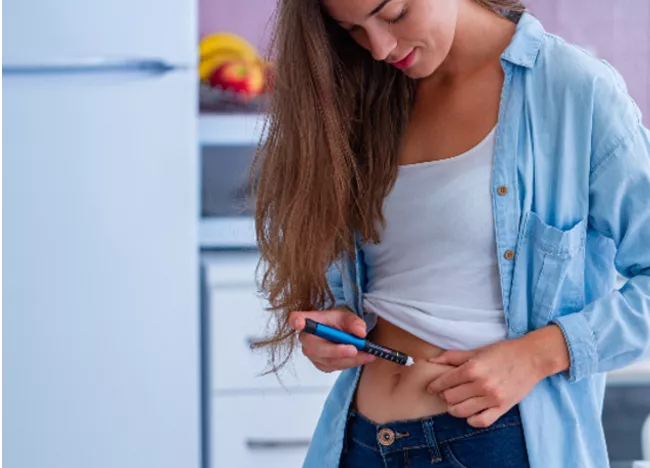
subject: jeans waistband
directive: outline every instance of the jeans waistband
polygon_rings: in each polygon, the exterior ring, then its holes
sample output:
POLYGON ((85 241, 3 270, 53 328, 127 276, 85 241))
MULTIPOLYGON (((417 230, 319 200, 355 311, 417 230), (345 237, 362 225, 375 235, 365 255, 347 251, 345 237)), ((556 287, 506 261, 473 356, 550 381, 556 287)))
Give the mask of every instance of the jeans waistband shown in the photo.
POLYGON ((487 428, 478 428, 470 426, 465 418, 456 418, 448 413, 411 419, 396 420, 381 424, 374 422, 353 408, 350 409, 348 416, 348 436, 363 444, 385 453, 409 449, 428 447, 434 452, 435 458, 439 458, 439 453, 438 445, 507 426, 521 424, 519 409, 517 404, 487 428))

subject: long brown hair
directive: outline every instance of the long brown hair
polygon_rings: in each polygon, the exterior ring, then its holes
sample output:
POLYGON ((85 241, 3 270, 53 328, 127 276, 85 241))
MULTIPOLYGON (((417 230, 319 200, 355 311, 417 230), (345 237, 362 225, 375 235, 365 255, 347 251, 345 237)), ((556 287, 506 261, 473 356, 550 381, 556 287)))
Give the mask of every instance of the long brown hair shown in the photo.
MULTIPOLYGON (((382 210, 383 200, 392 187, 397 175, 399 147, 408 123, 417 83, 388 63, 377 61, 324 12, 319 0, 279 0, 274 20, 275 26, 270 53, 275 66, 275 87, 268 111, 267 137, 260 145, 253 165, 256 235, 261 257, 258 267, 264 270, 261 287, 275 319, 275 330, 270 338, 253 343, 252 348, 270 347, 271 373, 279 370, 291 356, 296 344, 296 335, 288 323, 289 312, 328 309, 335 301, 325 278, 326 269, 340 256, 354 254, 354 232, 368 242, 378 242, 384 221, 382 210), (284 359, 278 359, 283 351, 288 351, 284 359)), ((526 9, 519 0, 474 0, 503 16, 519 15, 526 9)))

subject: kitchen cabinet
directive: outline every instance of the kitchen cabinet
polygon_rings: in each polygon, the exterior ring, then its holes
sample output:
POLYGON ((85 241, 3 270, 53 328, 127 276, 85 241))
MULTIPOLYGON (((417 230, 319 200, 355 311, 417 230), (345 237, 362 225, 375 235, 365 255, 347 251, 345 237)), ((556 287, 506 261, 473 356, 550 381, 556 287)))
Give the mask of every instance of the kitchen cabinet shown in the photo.
POLYGON ((266 335, 266 326, 269 312, 265 310, 266 302, 258 294, 255 282, 255 269, 260 255, 255 249, 234 251, 207 251, 202 253, 203 305, 204 348, 206 361, 204 367, 204 409, 207 416, 206 427, 209 452, 210 468, 230 467, 253 468, 261 465, 271 468, 300 468, 325 400, 339 372, 325 373, 318 371, 297 347, 293 357, 280 372, 280 380, 273 373, 263 376, 257 375, 267 368, 266 350, 250 351, 250 341, 266 335))
POLYGON ((310 391, 285 394, 278 392, 268 392, 252 395, 244 393, 228 395, 218 395, 213 398, 211 414, 214 422, 211 437, 211 459, 213 468, 227 467, 248 468, 301 468, 315 427, 326 396, 325 392, 310 391))

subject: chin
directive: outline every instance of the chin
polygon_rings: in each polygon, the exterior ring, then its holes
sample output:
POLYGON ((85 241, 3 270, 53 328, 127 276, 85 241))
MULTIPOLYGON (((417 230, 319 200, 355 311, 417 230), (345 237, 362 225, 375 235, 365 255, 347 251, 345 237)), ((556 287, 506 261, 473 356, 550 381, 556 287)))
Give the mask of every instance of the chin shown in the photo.
POLYGON ((421 79, 426 78, 434 74, 436 70, 441 66, 442 60, 440 59, 434 59, 430 57, 423 57, 422 59, 416 62, 410 67, 403 72, 411 78, 416 79, 421 79))
POLYGON ((426 50, 420 50, 412 66, 402 71, 408 76, 413 79, 423 79, 433 74, 440 65, 441 61, 437 54, 426 53, 426 50))
POLYGON ((418 67, 411 67, 410 69, 404 70, 404 74, 413 79, 420 79, 425 78, 429 76, 433 73, 433 71, 429 72, 424 71, 418 67))
POLYGON ((416 63, 411 67, 403 71, 409 77, 413 79, 420 79, 425 78, 433 74, 437 67, 430 65, 416 63))

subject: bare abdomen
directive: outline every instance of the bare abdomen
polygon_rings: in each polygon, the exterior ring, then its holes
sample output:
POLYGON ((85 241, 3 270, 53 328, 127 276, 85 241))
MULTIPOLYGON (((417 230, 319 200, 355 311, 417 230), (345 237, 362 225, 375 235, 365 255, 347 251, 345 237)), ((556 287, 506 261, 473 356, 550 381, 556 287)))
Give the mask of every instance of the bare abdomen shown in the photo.
POLYGON ((443 413, 447 411, 445 402, 436 395, 429 394, 426 390, 428 384, 438 376, 452 369, 452 366, 429 363, 427 359, 441 354, 444 350, 413 335, 378 317, 377 323, 367 338, 376 343, 405 353, 414 358, 415 363, 411 366, 407 367, 382 359, 378 359, 371 363, 364 365, 353 403, 357 410, 366 417, 378 423, 384 423, 392 420, 411 419, 443 413))

